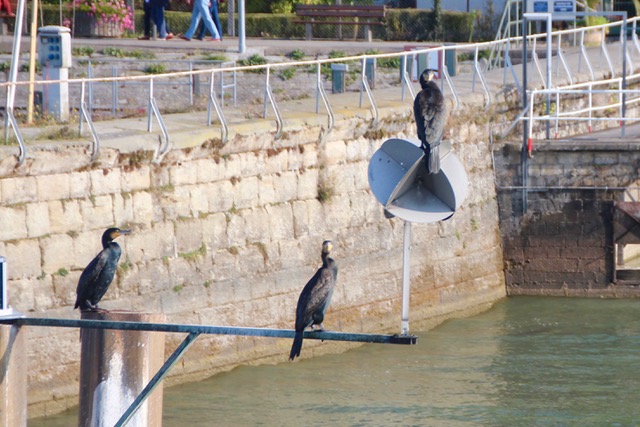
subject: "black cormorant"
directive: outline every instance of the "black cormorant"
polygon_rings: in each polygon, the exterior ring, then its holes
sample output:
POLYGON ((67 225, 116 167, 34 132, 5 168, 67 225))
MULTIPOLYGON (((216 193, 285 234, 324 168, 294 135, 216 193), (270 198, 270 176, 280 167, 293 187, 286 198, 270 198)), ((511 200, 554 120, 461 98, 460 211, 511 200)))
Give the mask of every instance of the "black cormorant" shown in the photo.
POLYGON ((118 228, 109 228, 102 234, 102 243, 103 249, 87 266, 82 273, 80 277, 76 292, 77 296, 74 308, 80 308, 81 311, 98 309, 97 304, 105 294, 114 277, 118 262, 122 251, 119 245, 112 241, 119 236, 125 234, 129 234, 131 230, 122 230, 118 228))
POLYGON ((308 327, 314 328, 315 324, 319 326, 320 330, 324 330, 322 323, 323 322, 325 313, 330 302, 334 287, 337 279, 338 269, 336 262, 329 255, 332 248, 332 242, 329 240, 325 240, 322 246, 322 265, 305 286, 301 293, 297 304, 295 328, 296 332, 289 359, 291 360, 300 355, 303 339, 304 330, 308 327))
POLYGON ((420 84, 422 88, 414 100, 414 115, 417 127, 417 133, 422 145, 426 157, 425 161, 428 173, 438 173, 440 169, 440 160, 439 147, 442 137, 444 127, 446 120, 446 109, 443 95, 437 84, 433 79, 437 70, 425 69, 420 77, 420 84))

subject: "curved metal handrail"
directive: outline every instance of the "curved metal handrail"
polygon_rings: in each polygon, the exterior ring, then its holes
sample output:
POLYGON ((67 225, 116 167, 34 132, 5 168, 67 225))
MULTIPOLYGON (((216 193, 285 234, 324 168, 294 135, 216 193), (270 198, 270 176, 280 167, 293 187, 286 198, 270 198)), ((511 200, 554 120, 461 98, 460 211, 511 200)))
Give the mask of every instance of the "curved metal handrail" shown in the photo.
POLYGON ((81 112, 79 120, 79 134, 82 135, 83 131, 83 118, 86 122, 90 129, 92 135, 93 141, 91 156, 91 161, 94 162, 99 157, 100 151, 100 144, 99 137, 95 128, 87 107, 85 100, 85 82, 82 82, 81 87, 81 112))
POLYGON ((162 134, 158 136, 159 141, 159 145, 154 158, 154 162, 159 162, 169 149, 170 144, 169 135, 153 94, 153 84, 154 80, 152 77, 149 81, 150 88, 149 89, 149 102, 148 125, 148 132, 152 132, 152 122, 151 117, 154 115, 160 127, 162 134))
MULTIPOLYGON (((366 55, 362 59, 362 71, 361 73, 362 87, 364 87, 370 102, 373 109, 373 123, 372 121, 373 126, 377 126, 379 114, 378 108, 369 85, 368 80, 366 74, 366 55)), ((362 101, 360 101, 360 109, 362 106, 362 101)))
POLYGON ((13 113, 13 108, 8 108, 6 111, 6 115, 7 119, 6 121, 7 125, 5 131, 5 140, 8 140, 9 127, 11 127, 18 142, 20 151, 18 157, 18 165, 22 165, 26 158, 26 146, 24 140, 17 124, 17 122, 13 113))
POLYGON ((218 102, 214 87, 214 79, 215 71, 211 71, 210 88, 209 94, 208 113, 208 120, 207 125, 211 126, 212 122, 211 117, 211 107, 213 106, 219 119, 221 123, 221 138, 222 144, 226 144, 228 140, 228 135, 229 131, 228 124, 225 117, 221 107, 218 102))
POLYGON ((480 69, 478 60, 479 50, 479 46, 476 46, 475 50, 474 61, 474 68, 479 78, 485 94, 486 99, 485 108, 486 110, 490 106, 491 102, 491 96, 485 79, 480 69))
MULTIPOLYGON (((335 122, 335 118, 333 110, 330 104, 325 90, 322 81, 321 66, 318 62, 316 72, 317 77, 316 80, 316 90, 323 102, 328 113, 329 119, 327 133, 333 129, 335 122)), ((316 101, 316 113, 319 113, 319 108, 318 103, 316 101)))
POLYGON ((283 120, 282 118, 271 89, 270 80, 270 68, 268 65, 266 68, 265 99, 263 116, 263 119, 267 117, 266 111, 267 99, 272 107, 276 116, 276 123, 277 127, 275 137, 277 140, 282 134, 284 125, 283 124, 283 120))

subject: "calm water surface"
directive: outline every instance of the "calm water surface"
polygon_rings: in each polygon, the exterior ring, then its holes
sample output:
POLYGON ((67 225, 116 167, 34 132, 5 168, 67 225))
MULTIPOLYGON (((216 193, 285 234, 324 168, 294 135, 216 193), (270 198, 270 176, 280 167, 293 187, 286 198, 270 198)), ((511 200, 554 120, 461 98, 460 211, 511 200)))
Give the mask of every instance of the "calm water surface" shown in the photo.
MULTIPOLYGON (((451 320, 430 331, 420 333, 417 346, 366 345, 343 354, 325 356, 293 363, 254 367, 242 367, 205 381, 165 389, 163 427, 196 426, 588 426, 640 426, 640 301, 518 297, 505 299, 483 314, 463 319, 451 320)), ((77 412, 70 411, 59 416, 29 421, 29 427, 74 426, 77 412)))

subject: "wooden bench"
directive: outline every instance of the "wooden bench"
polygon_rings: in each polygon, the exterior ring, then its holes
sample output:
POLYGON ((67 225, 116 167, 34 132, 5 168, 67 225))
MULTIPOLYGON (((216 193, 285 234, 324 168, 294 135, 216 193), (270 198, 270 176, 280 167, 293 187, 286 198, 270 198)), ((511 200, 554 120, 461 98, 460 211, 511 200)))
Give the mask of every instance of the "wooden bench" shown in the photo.
POLYGON ((305 32, 307 40, 312 39, 312 25, 317 24, 324 25, 328 24, 340 26, 345 25, 364 25, 366 39, 371 43, 372 39, 371 25, 384 25, 383 19, 385 16, 385 5, 328 5, 296 4, 296 16, 303 19, 292 21, 295 23, 301 23, 305 24, 305 32))

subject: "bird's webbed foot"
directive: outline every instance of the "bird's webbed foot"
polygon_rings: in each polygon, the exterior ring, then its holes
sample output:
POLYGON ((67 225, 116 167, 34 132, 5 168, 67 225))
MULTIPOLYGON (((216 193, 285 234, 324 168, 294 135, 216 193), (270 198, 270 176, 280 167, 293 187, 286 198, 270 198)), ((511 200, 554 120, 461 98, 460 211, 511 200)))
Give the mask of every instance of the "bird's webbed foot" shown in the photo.
POLYGON ((101 313, 108 313, 109 311, 105 309, 99 308, 97 304, 92 304, 88 301, 86 301, 87 306, 81 310, 83 311, 101 313))

